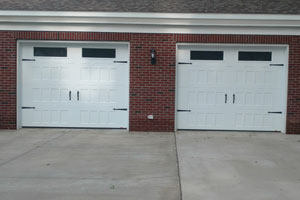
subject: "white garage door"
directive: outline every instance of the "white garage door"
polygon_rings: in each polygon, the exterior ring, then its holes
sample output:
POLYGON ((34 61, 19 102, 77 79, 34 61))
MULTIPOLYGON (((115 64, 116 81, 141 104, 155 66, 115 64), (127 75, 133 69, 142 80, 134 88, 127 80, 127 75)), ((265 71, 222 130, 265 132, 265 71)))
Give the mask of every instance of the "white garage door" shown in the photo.
POLYGON ((128 44, 105 43, 101 44, 83 44, 75 43, 71 44, 63 43, 23 43, 21 48, 22 94, 22 123, 23 127, 88 127, 114 128, 128 128, 129 81, 129 57, 128 44))
POLYGON ((177 129, 199 129, 222 130, 246 130, 269 131, 285 131, 286 102, 287 94, 287 47, 283 47, 231 46, 205 46, 187 45, 178 47, 177 89, 177 129))

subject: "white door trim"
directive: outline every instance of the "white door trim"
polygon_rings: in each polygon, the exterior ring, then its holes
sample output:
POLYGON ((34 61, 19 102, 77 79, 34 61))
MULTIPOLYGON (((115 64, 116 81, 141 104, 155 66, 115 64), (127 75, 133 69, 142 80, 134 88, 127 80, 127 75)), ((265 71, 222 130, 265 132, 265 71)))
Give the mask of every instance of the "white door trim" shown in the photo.
POLYGON ((222 43, 177 43, 176 46, 176 73, 175 82, 176 80, 175 87, 176 87, 175 92, 175 111, 174 109, 175 115, 175 131, 178 130, 178 121, 177 123, 178 115, 177 111, 178 107, 178 54, 179 46, 204 46, 215 47, 213 46, 220 47, 270 47, 281 47, 286 49, 285 54, 285 63, 284 63, 286 67, 285 76, 286 79, 285 84, 285 89, 284 93, 286 96, 284 103, 285 106, 283 112, 285 114, 284 119, 285 119, 282 123, 283 131, 281 132, 286 133, 287 114, 287 110, 288 90, 288 84, 289 78, 288 80, 289 68, 289 45, 285 44, 246 44, 222 43))
MULTIPOLYGON (((16 65, 17 70, 16 74, 17 78, 16 83, 16 96, 17 94, 16 103, 16 107, 17 111, 16 116, 17 120, 16 124, 18 129, 22 128, 22 76, 22 66, 21 57, 22 53, 21 52, 22 48, 22 44, 31 43, 35 43, 52 44, 56 43, 61 44, 113 44, 120 44, 127 45, 128 47, 128 56, 129 54, 128 60, 128 64, 129 68, 128 73, 128 91, 130 91, 130 42, 126 42, 120 41, 121 42, 109 41, 61 41, 51 40, 47 41, 43 40, 17 40, 17 53, 16 51, 17 59, 16 65)), ((129 116, 130 110, 130 96, 128 92, 128 117, 127 128, 125 129, 129 130, 130 114, 129 116)))

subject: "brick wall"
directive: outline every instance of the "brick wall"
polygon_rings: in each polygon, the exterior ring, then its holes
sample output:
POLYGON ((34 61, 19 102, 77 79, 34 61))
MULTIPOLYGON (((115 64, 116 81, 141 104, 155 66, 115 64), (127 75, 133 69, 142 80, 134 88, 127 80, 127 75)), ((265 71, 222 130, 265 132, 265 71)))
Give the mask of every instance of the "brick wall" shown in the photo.
POLYGON ((60 32, 0 32, 0 128, 5 129, 16 129, 16 41, 19 39, 42 40, 66 40, 89 41, 130 41, 130 47, 130 131, 173 131, 175 120, 175 78, 176 42, 195 43, 232 43, 255 44, 290 44, 289 80, 288 101, 287 132, 290 134, 300 133, 300 37, 296 36, 252 36, 230 35, 198 35, 176 34, 140 34, 118 33, 82 33, 60 32), (156 51, 157 57, 157 64, 154 66, 150 64, 150 51, 153 47, 156 51), (154 114, 154 120, 146 120, 149 114, 154 114))
POLYGON ((176 50, 176 43, 174 40, 172 35, 164 34, 133 34, 130 41, 131 43, 131 56, 130 63, 131 61, 130 78, 130 130, 143 131, 174 131, 174 120, 175 116, 174 112, 175 108, 175 72, 176 50), (157 63, 154 67, 150 62, 150 51, 153 47, 156 51, 157 63), (152 114, 154 115, 154 120, 148 120, 146 116, 152 114))
POLYGON ((9 129, 16 129, 16 41, 14 35, 14 33, 10 32, 0 32, 0 128, 9 129))
POLYGON ((289 51, 289 70, 288 77, 289 75, 288 84, 288 95, 287 116, 287 133, 290 134, 300 134, 300 37, 291 37, 289 42, 290 46, 289 51))

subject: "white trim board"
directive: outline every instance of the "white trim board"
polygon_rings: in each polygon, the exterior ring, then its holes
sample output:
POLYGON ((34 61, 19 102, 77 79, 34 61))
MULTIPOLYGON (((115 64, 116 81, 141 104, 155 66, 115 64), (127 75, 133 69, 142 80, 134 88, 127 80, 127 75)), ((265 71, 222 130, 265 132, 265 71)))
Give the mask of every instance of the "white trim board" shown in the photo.
POLYGON ((62 12, 40 11, 0 11, 0 30, 23 31, 54 31, 91 32, 115 32, 148 33, 174 33, 197 34, 245 34, 280 35, 300 35, 300 15, 273 15, 251 14, 198 14, 176 13, 148 13, 92 12, 62 12))

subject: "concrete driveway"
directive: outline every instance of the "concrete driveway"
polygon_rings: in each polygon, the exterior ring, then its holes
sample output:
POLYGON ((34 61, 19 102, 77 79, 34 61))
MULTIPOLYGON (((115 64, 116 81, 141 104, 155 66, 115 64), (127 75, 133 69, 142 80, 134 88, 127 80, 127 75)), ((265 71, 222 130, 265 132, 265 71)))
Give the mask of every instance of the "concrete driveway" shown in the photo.
POLYGON ((177 135, 177 145, 179 157, 182 191, 184 200, 300 200, 300 136, 286 135, 279 133, 258 133, 236 132, 211 132, 179 132, 177 135))
POLYGON ((72 200, 181 200, 200 200, 298 200, 300 195, 300 136, 290 136, 277 133, 215 132, 177 132, 175 138, 173 133, 130 133, 118 130, 46 129, 22 129, 17 131, 0 131, 0 199, 7 200, 72 200), (179 159, 179 171, 177 163, 179 159))
POLYGON ((7 200, 97 200, 179 200, 179 187, 176 152, 173 133, 129 133, 125 131, 103 130, 29 129, 22 129, 18 131, 0 131, 0 200, 7 200))

